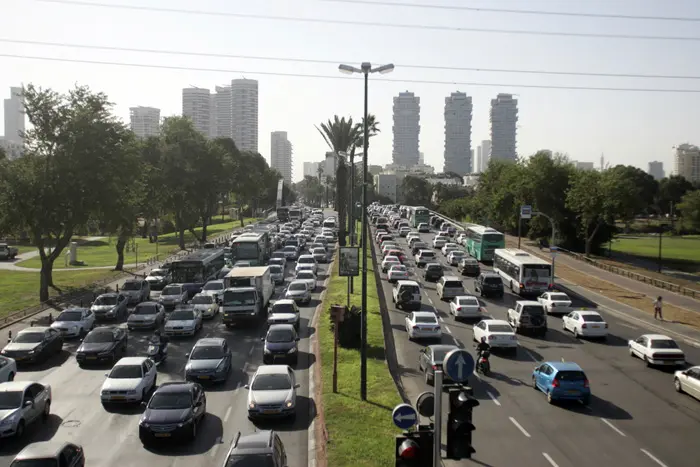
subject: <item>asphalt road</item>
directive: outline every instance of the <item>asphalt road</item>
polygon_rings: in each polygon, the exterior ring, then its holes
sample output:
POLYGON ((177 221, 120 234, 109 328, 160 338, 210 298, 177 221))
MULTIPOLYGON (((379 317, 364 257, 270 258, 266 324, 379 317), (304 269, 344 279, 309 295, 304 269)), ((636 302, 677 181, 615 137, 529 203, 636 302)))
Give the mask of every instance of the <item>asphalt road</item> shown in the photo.
MULTIPOLYGON (((273 429, 278 431, 287 451, 290 467, 306 467, 308 463, 308 429, 313 402, 308 395, 309 369, 315 360, 309 348, 309 337, 315 332, 310 326, 322 290, 328 265, 320 265, 318 285, 310 305, 301 308, 301 335, 299 361, 295 368, 297 380, 301 385, 298 394, 298 412, 295 422, 273 422, 254 425, 247 417, 247 390, 243 388, 262 361, 262 346, 263 326, 227 329, 218 316, 211 321, 205 321, 204 327, 196 337, 170 340, 168 361, 159 368, 158 383, 183 380, 186 356, 198 338, 207 337, 226 337, 233 354, 232 371, 227 382, 220 386, 205 387, 207 398, 207 415, 195 441, 190 444, 153 449, 143 447, 138 437, 138 421, 142 411, 141 407, 124 408, 108 412, 101 406, 99 393, 109 367, 90 369, 80 369, 74 357, 79 341, 66 341, 63 354, 42 365, 19 370, 16 379, 37 381, 51 385, 53 390, 52 413, 50 420, 44 425, 37 425, 27 430, 24 440, 3 442, 0 446, 0 465, 9 465, 16 454, 30 442, 49 440, 70 441, 84 446, 89 466, 139 465, 152 467, 199 466, 221 466, 236 432, 248 433, 261 429, 273 429)), ((129 335, 129 356, 145 355, 149 331, 131 331, 129 335)), ((287 265, 287 281, 292 277, 294 264, 287 265)), ((274 298, 280 296, 284 286, 277 286, 274 298)), ((157 297, 158 293, 153 291, 151 298, 157 297)))
MULTIPOLYGON (((599 310, 611 328, 607 342, 580 340, 562 331, 560 318, 548 317, 549 330, 546 340, 519 336, 520 347, 516 357, 496 352, 492 353, 492 375, 471 378, 470 384, 481 404, 475 411, 474 446, 477 452, 472 460, 445 461, 445 465, 536 466, 603 466, 666 467, 697 466, 700 453, 700 402, 674 390, 671 371, 647 368, 641 360, 629 357, 627 340, 658 330, 644 327, 643 321, 621 319, 620 315, 599 310), (593 401, 587 409, 577 404, 549 405, 542 393, 533 390, 530 374, 538 362, 562 359, 580 364, 591 382, 593 401)), ((391 286, 382 275, 403 383, 412 402, 422 392, 433 389, 424 383, 423 375, 418 372, 418 354, 424 344, 408 341, 405 330, 405 312, 394 308, 391 299, 391 286)), ((459 322, 449 315, 449 304, 438 299, 433 283, 424 283, 416 274, 415 264, 410 259, 407 264, 423 290, 423 311, 438 312, 443 330, 442 344, 454 344, 473 351, 472 322, 459 322)), ((497 319, 505 319, 507 309, 518 299, 507 291, 503 299, 482 299, 488 314, 497 319)), ((679 340, 690 364, 700 364, 700 349, 679 340)), ((474 293, 473 278, 463 277, 466 289, 474 293)), ((423 234, 422 239, 430 244, 433 234, 423 234)), ((446 274, 459 275, 455 268, 447 267, 446 274)), ((591 304, 574 300, 574 306, 580 307, 591 304)), ((444 413, 448 412, 447 398, 443 397, 444 413)), ((399 239, 406 251, 410 253, 404 239, 399 239)), ((445 264, 445 259, 437 249, 437 257, 445 264)))

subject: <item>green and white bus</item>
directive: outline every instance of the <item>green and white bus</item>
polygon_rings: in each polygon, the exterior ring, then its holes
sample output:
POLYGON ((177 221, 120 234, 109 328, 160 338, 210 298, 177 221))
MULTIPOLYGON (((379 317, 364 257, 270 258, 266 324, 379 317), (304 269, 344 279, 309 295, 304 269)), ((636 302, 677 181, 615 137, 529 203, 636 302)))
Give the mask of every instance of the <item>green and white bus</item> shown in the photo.
POLYGON ((494 257, 494 249, 505 249, 505 235, 492 228, 478 225, 476 226, 469 226, 466 231, 467 239, 466 247, 468 253, 479 261, 493 261, 494 257))
POLYGON ((268 232, 249 232, 241 235, 234 240, 231 245, 231 257, 233 263, 241 260, 250 261, 251 266, 264 266, 271 256, 272 250, 270 238, 268 232))
POLYGON ((424 207, 409 207, 409 222, 412 227, 417 228, 420 223, 429 223, 431 214, 429 209, 424 207))

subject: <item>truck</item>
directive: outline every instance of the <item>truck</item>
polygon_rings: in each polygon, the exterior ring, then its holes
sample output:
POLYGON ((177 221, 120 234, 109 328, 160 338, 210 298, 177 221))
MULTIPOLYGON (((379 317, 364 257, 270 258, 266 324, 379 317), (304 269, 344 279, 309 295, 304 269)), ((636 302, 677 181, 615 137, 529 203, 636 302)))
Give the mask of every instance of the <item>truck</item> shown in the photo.
POLYGON ((18 248, 13 247, 6 243, 0 243, 0 259, 7 260, 12 260, 17 256, 19 252, 18 248))
POLYGON ((507 310, 507 322, 514 328, 516 333, 520 333, 526 331, 543 338, 545 337, 548 329, 547 320, 545 310, 543 305, 537 301, 523 300, 515 301, 515 307, 507 310))
POLYGON ((221 308, 223 322, 228 328, 239 323, 256 321, 264 316, 275 289, 271 276, 271 272, 268 266, 242 267, 232 269, 224 278, 224 289, 221 308))

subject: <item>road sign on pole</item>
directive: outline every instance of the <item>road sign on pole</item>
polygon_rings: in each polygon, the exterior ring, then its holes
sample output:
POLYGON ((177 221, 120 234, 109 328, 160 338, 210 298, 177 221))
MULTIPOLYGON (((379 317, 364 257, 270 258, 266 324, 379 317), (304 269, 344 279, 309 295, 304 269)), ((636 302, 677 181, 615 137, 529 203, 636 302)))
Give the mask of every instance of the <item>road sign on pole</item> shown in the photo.
POLYGON ((398 404, 394 409, 392 413, 392 419, 394 423, 398 428, 403 429, 407 429, 412 427, 416 425, 418 421, 418 416, 416 411, 411 405, 407 404, 398 404))
POLYGON ((474 359, 468 352, 462 349, 456 349, 451 351, 445 356, 443 364, 443 371, 454 381, 458 383, 463 383, 474 373, 474 359))
POLYGON ((520 218, 523 219, 531 219, 532 215, 532 206, 528 205, 522 205, 521 207, 520 214, 520 218))

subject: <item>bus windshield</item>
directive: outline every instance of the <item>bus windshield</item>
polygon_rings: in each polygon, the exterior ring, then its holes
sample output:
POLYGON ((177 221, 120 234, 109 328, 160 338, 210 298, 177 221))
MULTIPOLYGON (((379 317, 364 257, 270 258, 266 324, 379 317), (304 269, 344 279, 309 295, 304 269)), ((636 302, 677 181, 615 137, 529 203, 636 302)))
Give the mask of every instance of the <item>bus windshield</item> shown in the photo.
POLYGON ((505 239, 504 238, 503 234, 497 233, 489 233, 483 235, 483 241, 491 243, 496 243, 501 242, 505 239))
POLYGON ((244 243, 238 243, 234 244, 233 249, 233 256, 237 259, 259 259, 258 243, 246 242, 244 243))
POLYGON ((177 283, 181 283, 202 282, 204 279, 203 266, 191 264, 192 265, 176 265, 173 267, 172 274, 173 281, 177 283))

